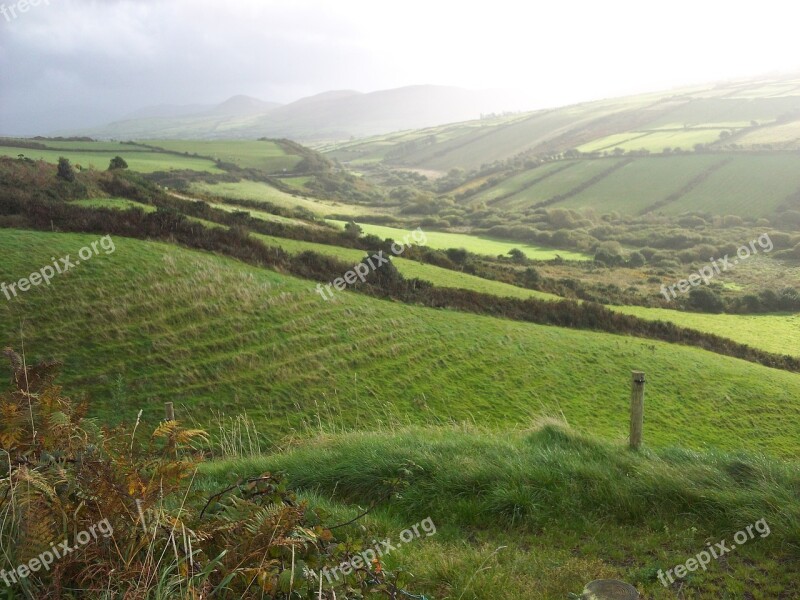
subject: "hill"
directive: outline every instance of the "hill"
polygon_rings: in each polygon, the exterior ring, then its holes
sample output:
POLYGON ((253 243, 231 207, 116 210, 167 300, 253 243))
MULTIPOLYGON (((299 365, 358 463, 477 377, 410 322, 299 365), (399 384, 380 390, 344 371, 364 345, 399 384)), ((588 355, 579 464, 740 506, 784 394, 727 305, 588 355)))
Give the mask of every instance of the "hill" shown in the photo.
POLYGON ((350 91, 326 92, 281 106, 245 97, 235 97, 218 106, 190 114, 172 109, 142 111, 139 115, 80 133, 103 139, 145 139, 149 138, 186 139, 222 139, 289 138, 300 141, 340 139, 346 140, 356 136, 364 136, 406 129, 412 129, 477 118, 483 113, 503 110, 515 102, 492 92, 475 92, 451 87, 422 85, 365 93, 350 91))
MULTIPOLYGON (((648 440, 654 447, 679 443, 691 448, 753 449, 787 457, 797 451, 800 376, 695 349, 628 337, 548 327, 377 300, 357 294, 340 293, 334 301, 323 301, 309 282, 225 259, 161 244, 118 238, 113 254, 102 253, 52 282, 0 304, 3 343, 18 347, 23 338, 30 359, 55 357, 66 361, 62 383, 93 398, 97 414, 105 421, 134 420, 139 409, 150 423, 160 419, 163 399, 175 400, 186 414, 207 425, 215 413, 237 414, 246 410, 266 434, 278 435, 309 427, 321 419, 348 428, 369 428, 378 423, 427 423, 472 420, 491 426, 514 426, 541 415, 563 415, 572 426, 615 440, 624 440, 627 424, 628 382, 632 368, 649 372, 648 440)), ((54 256, 73 255, 98 236, 3 230, 0 247, 6 259, 0 269, 0 281, 15 281, 54 256)))
POLYGON ((670 150, 692 151, 697 144, 719 149, 734 145, 743 149, 758 150, 795 149, 797 124, 800 119, 800 78, 795 75, 724 82, 664 92, 590 102, 511 116, 491 118, 382 136, 326 147, 332 156, 352 164, 381 162, 390 165, 447 171, 454 168, 469 170, 522 155, 529 156, 555 155, 572 150, 584 153, 659 152, 670 150))

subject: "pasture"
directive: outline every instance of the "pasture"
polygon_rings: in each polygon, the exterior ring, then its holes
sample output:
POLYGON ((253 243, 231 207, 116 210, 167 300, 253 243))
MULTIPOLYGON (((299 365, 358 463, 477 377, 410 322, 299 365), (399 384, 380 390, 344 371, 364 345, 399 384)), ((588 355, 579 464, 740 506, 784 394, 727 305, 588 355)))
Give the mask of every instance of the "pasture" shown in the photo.
MULTIPOLYGON (((23 334, 29 361, 50 357, 65 360, 61 382, 71 391, 89 394, 94 399, 95 414, 108 422, 133 421, 141 408, 148 423, 160 420, 163 406, 152 398, 174 399, 182 412, 205 424, 216 413, 237 414, 245 410, 271 436, 312 426, 319 417, 349 428, 374 428, 382 423, 435 423, 471 420, 488 427, 517 427, 541 416, 562 416, 575 428, 621 443, 626 435, 630 370, 648 371, 648 441, 653 446, 676 445, 697 449, 710 445, 723 449, 761 451, 780 456, 794 456, 800 446, 800 376, 691 348, 621 336, 548 327, 448 311, 414 307, 343 292, 330 301, 322 300, 311 283, 208 254, 183 250, 170 245, 118 238, 114 254, 100 255, 45 285, 0 303, 0 326, 4 345, 19 346, 23 334)), ((0 281, 14 281, 51 262, 50 257, 72 254, 98 236, 7 230, 0 238, 0 248, 6 259, 0 267, 0 281)))

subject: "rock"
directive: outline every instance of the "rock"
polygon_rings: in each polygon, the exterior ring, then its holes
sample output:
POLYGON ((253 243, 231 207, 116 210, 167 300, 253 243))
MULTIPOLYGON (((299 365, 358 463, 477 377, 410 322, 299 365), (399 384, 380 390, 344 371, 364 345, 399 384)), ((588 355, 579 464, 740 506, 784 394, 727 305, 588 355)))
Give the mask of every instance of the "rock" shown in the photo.
POLYGON ((635 587, 629 584, 615 580, 595 580, 586 585, 580 600, 639 600, 639 594, 635 587))

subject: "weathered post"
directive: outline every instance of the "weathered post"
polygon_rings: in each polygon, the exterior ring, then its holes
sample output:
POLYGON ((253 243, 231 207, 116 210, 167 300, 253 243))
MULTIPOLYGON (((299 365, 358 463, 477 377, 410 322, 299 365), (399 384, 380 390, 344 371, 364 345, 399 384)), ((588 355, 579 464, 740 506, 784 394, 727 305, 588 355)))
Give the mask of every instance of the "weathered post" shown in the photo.
POLYGON ((171 402, 166 402, 165 405, 165 417, 167 421, 174 421, 175 419, 174 404, 171 402))
POLYGON ((630 414, 630 449, 637 450, 641 447, 643 432, 644 404, 645 377, 645 373, 638 371, 632 371, 632 378, 631 405, 630 414))

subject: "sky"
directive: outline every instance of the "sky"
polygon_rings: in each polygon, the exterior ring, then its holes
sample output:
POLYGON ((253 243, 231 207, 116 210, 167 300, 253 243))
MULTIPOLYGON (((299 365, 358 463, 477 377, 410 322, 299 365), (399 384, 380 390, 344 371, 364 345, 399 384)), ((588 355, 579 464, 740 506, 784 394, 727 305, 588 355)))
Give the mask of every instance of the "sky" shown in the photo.
POLYGON ((572 0, 568 2, 409 0, 53 0, 0 0, 0 134, 27 135, 106 124, 145 106, 164 104, 213 104, 240 93, 281 104, 328 90, 351 89, 365 92, 417 84, 451 85, 475 90, 500 89, 523 94, 530 109, 760 74, 800 71, 794 8, 786 0, 741 3, 700 0, 667 2, 572 0))

